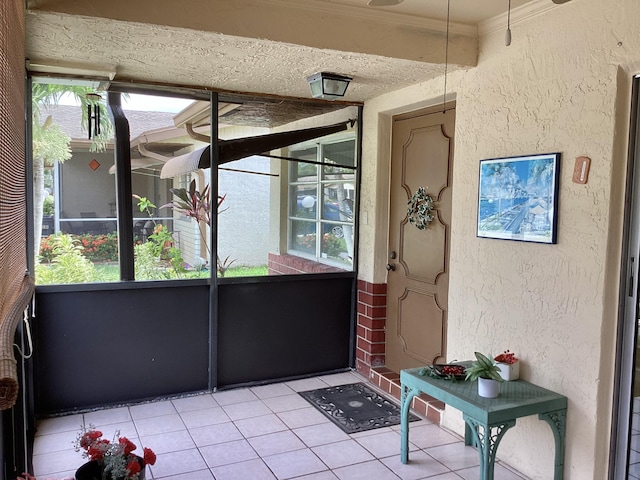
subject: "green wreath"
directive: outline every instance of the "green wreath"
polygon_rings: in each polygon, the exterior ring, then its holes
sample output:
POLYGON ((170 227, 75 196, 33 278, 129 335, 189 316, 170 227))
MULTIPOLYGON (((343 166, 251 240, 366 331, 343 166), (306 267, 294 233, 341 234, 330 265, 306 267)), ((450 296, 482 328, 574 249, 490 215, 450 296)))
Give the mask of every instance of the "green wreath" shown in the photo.
POLYGON ((420 230, 424 230, 435 217, 433 213, 434 209, 434 202, 432 197, 426 193, 425 187, 419 187, 413 196, 409 199, 407 213, 407 217, 410 223, 416 226, 420 230))

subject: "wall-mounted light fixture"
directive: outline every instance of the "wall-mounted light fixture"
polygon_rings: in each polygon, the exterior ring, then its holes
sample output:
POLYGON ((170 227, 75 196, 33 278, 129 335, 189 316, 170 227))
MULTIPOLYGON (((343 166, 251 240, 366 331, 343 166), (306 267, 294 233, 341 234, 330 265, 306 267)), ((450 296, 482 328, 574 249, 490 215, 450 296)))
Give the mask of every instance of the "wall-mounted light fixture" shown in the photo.
POLYGON ((307 80, 310 86, 312 98, 335 99, 343 97, 352 78, 347 76, 325 72, 320 72, 308 77, 307 80))

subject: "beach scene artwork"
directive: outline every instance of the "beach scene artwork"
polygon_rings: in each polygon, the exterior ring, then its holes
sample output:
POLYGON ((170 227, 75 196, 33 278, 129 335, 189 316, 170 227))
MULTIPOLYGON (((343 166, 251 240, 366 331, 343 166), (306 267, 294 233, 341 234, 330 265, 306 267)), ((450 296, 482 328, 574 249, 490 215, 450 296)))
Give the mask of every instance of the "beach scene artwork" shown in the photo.
POLYGON ((482 160, 480 164, 480 170, 477 237, 482 237, 547 243, 556 243, 558 180, 560 153, 482 160))

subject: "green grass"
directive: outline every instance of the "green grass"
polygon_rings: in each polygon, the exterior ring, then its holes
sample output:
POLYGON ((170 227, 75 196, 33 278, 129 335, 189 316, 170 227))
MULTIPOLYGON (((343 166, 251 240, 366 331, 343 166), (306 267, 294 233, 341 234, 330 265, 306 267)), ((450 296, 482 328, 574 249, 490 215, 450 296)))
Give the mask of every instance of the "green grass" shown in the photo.
MULTIPOLYGON (((268 276, 268 267, 265 265, 262 266, 248 267, 235 267, 229 268, 226 272, 225 277, 243 277, 264 276, 268 276)), ((109 263, 96 263, 95 266, 101 282, 116 282, 120 280, 119 267, 117 264, 109 263)), ((204 270, 202 271, 192 271, 187 273, 183 278, 209 278, 209 270, 204 270)))

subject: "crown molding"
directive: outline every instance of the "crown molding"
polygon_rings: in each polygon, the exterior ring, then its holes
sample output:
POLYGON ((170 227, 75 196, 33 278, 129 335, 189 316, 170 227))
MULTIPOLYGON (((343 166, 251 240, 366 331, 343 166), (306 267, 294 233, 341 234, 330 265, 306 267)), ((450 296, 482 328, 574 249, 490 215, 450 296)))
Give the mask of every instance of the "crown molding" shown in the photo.
MULTIPOLYGON (((511 10, 511 25, 527 21, 560 7, 561 5, 554 4, 551 0, 534 0, 511 10)), ((482 36, 493 33, 503 31, 507 28, 508 14, 504 13, 478 23, 478 35, 482 36)))
MULTIPOLYGON (((311 13, 326 15, 330 14, 349 17, 355 20, 372 21, 393 25, 443 33, 447 32, 447 22, 419 16, 395 13, 387 10, 383 11, 369 8, 338 4, 314 0, 306 0, 302 2, 298 0, 254 0, 265 5, 302 10, 311 13)), ((450 22, 449 27, 450 33, 464 36, 475 37, 479 34, 476 26, 462 23, 450 22)))

